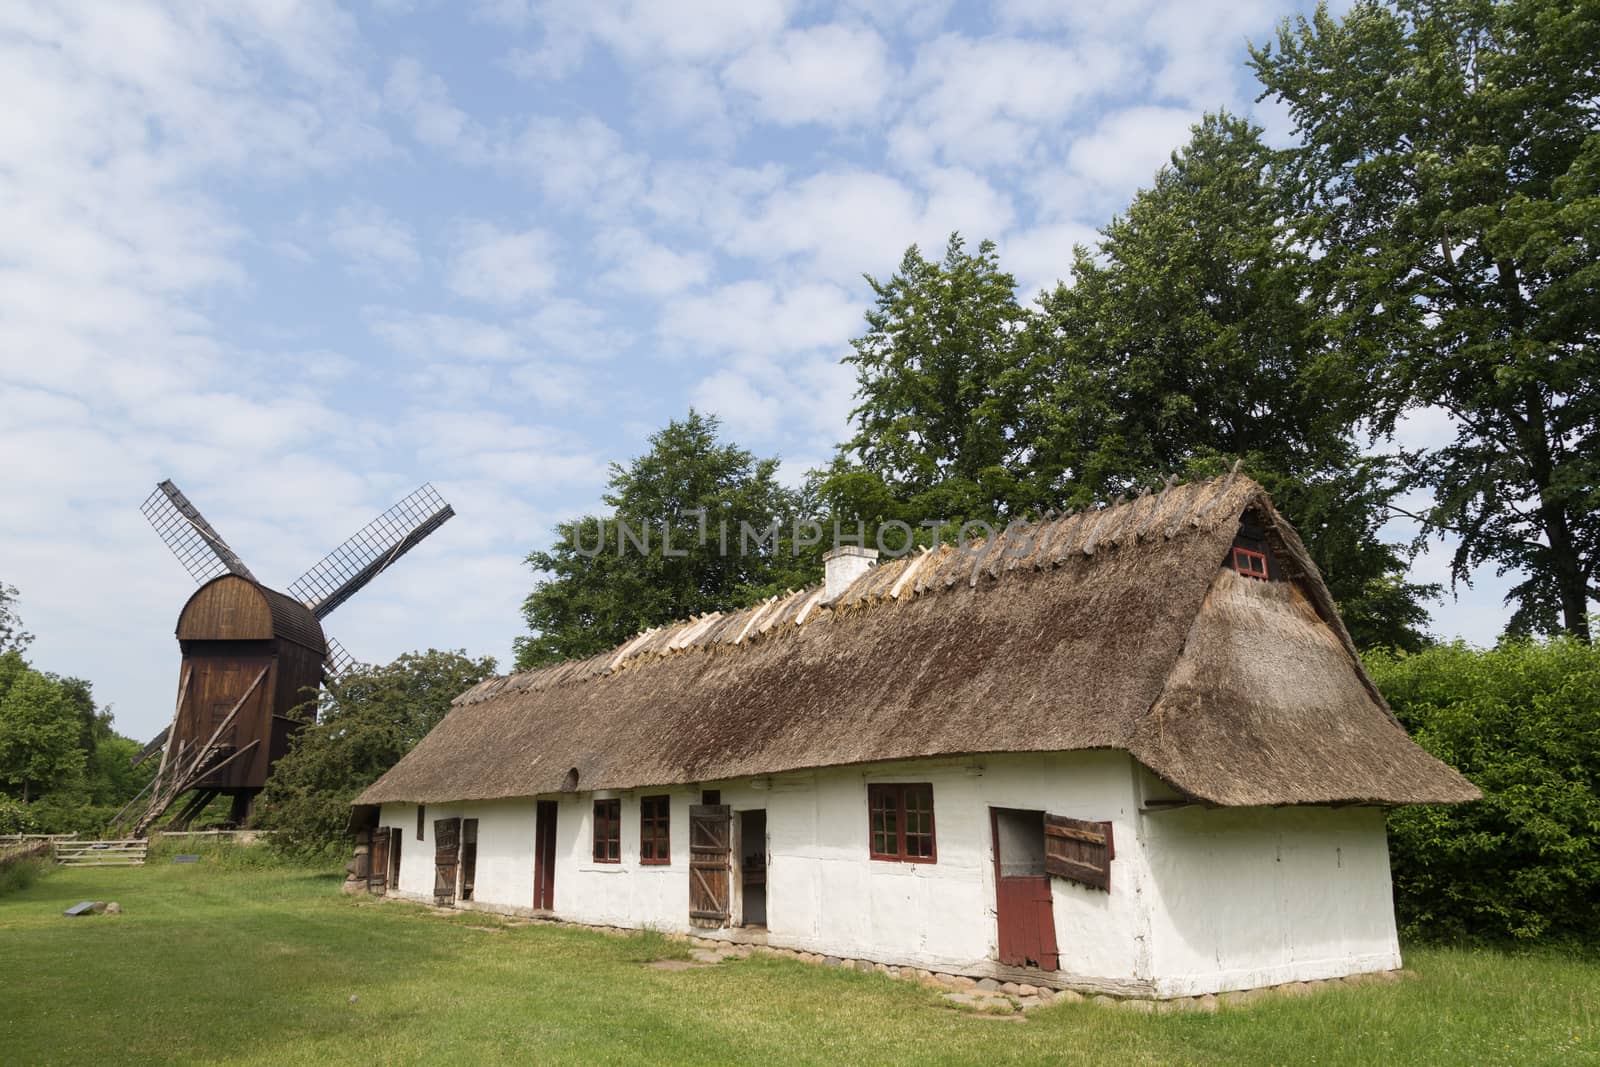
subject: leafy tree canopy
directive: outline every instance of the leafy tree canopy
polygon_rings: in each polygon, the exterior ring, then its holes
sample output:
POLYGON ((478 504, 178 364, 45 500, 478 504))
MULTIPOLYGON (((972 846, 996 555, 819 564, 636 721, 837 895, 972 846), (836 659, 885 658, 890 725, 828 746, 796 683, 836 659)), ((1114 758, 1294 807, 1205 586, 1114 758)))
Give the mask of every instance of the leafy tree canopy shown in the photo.
POLYGON ((1452 565, 1458 581, 1483 561, 1528 574, 1511 592, 1514 630, 1589 632, 1588 601, 1600 593, 1600 360, 1595 343, 1600 327, 1600 144, 1595 101, 1600 98, 1600 11, 1563 0, 1398 0, 1359 3, 1341 19, 1319 11, 1284 23, 1275 41, 1252 51, 1252 64, 1268 95, 1288 106, 1301 142, 1287 155, 1284 182, 1299 235, 1317 254, 1315 280, 1338 352, 1362 381, 1378 428, 1389 431, 1408 410, 1437 405, 1454 417, 1455 441, 1410 457, 1409 482, 1433 490, 1435 504, 1422 517, 1424 534, 1451 532, 1461 537, 1452 565))
POLYGON ((522 607, 530 634, 515 641, 518 670, 602 652, 649 627, 692 615, 744 605, 785 587, 813 580, 815 551, 795 556, 792 520, 800 499, 777 481, 778 459, 761 457, 719 438, 719 419, 692 411, 651 436, 649 450, 626 465, 613 463, 605 502, 613 512, 560 525, 553 547, 531 553, 526 561, 543 576, 522 607))

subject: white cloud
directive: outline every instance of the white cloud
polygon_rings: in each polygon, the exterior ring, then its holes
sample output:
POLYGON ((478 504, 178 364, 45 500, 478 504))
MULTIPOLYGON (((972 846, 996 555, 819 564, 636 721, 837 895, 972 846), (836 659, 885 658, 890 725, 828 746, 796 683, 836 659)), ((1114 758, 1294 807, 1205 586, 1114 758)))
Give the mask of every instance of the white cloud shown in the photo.
POLYGON ((780 356, 843 343, 860 323, 861 309, 846 291, 834 285, 802 284, 781 291, 767 282, 743 281, 672 302, 664 310, 659 328, 662 336, 688 355, 702 359, 706 354, 733 352, 743 355, 780 356))
POLYGON ((1087 104, 1113 91, 1124 93, 1136 88, 1143 71, 1123 47, 1107 41, 1089 47, 1010 37, 972 38, 949 33, 920 46, 906 92, 915 102, 908 116, 889 132, 890 150, 898 161, 913 169, 937 160, 984 168, 1020 166, 1035 158, 1056 131, 1087 104))
POLYGON ((710 257, 703 252, 695 250, 680 251, 651 239, 638 228, 620 227, 602 231, 596 238, 594 246, 598 253, 613 266, 600 277, 600 282, 609 289, 625 292, 640 292, 659 297, 669 295, 698 286, 706 281, 711 271, 710 257))
POLYGON ((448 288, 459 296, 485 303, 506 306, 518 304, 550 289, 555 283, 555 242, 551 235, 539 229, 505 231, 485 222, 470 222, 463 226, 458 236, 447 278, 448 288))
POLYGON ((823 25, 803 29, 789 30, 739 56, 724 69, 723 80, 729 86, 751 96, 757 115, 783 124, 860 122, 878 113, 893 77, 886 46, 877 33, 866 27, 823 25))
POLYGON ((355 274, 380 281, 410 281, 416 279, 421 267, 421 257, 410 229, 374 204, 363 201, 343 206, 332 220, 327 236, 329 244, 345 258, 349 269, 355 274))
POLYGON ((1105 116, 1089 134, 1073 138, 1067 157, 1068 165, 1073 174, 1101 195, 1114 195, 1125 202, 1129 190, 1151 186, 1156 171, 1168 162, 1173 151, 1188 141, 1190 127, 1201 119, 1201 113, 1182 108, 1139 106, 1113 112, 1105 116))

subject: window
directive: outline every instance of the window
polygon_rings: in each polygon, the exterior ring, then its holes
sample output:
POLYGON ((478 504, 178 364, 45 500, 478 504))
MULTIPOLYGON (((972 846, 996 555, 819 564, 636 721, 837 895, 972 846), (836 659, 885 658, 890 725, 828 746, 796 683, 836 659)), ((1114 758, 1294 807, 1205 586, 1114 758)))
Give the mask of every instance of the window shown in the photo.
POLYGON ((708 789, 702 791, 702 796, 701 803, 704 805, 720 805, 720 789, 708 789))
POLYGON ((593 859, 596 863, 620 863, 620 799, 615 799, 594 801, 593 859))
POLYGON ((641 798, 640 807, 641 814, 640 863, 648 865, 662 865, 670 863, 670 797, 664 795, 641 798))
POLYGON ((935 835, 932 785, 925 783, 910 784, 871 784, 868 789, 869 809, 870 854, 873 859, 931 863, 936 861, 935 835))
POLYGON ((1261 552, 1239 547, 1233 547, 1233 566, 1239 574, 1261 580, 1268 580, 1269 576, 1267 557, 1261 552))
POLYGON ((425 838, 425 805, 419 804, 416 811, 416 839, 422 842, 425 838))

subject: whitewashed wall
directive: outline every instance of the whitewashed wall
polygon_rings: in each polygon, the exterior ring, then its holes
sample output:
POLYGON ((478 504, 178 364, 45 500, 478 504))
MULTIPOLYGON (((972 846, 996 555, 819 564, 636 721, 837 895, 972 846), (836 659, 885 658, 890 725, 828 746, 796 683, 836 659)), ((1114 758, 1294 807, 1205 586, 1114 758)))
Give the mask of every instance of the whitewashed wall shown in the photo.
POLYGON ((1248 988, 1400 967, 1383 812, 1373 808, 1185 810, 1150 815, 1144 821, 1144 849, 1151 866, 1153 973, 1159 994, 1170 996, 1248 988))
MULTIPOLYGON (((1052 878, 1054 911, 1062 977, 1134 992, 1183 995, 1398 966, 1382 815, 1365 809, 1207 811, 1192 809, 1140 816, 1139 802, 1160 787, 1123 752, 989 756, 832 769, 751 781, 708 783, 734 811, 735 857, 740 810, 765 808, 770 858, 766 901, 768 943, 831 955, 968 973, 993 970, 998 946, 989 808, 1016 808, 1112 822, 1116 848, 1109 894, 1052 878), (934 789, 937 863, 876 862, 868 857, 867 785, 895 782, 930 782, 934 789)), ((554 914, 583 923, 688 931, 688 807, 700 801, 701 787, 567 795, 559 798, 554 914), (638 864, 640 797, 665 793, 671 797, 671 865, 638 864), (596 796, 621 796, 621 864, 592 861, 592 804, 596 796)), ((531 910, 535 803, 530 799, 426 806, 425 841, 415 840, 415 805, 384 805, 381 821, 404 832, 399 895, 432 900, 435 818, 479 819, 475 906, 517 914, 531 910)))

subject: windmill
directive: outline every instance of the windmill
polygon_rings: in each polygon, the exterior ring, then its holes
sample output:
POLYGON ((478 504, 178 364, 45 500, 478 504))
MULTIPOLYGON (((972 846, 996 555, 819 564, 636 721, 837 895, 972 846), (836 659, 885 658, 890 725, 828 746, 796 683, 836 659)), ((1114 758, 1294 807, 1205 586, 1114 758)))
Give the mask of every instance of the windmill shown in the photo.
POLYGON ((160 754, 160 764, 152 783, 112 821, 115 826, 148 794, 149 801, 133 823, 131 837, 141 837, 186 793, 192 794, 170 824, 182 828, 218 795, 232 796, 234 824, 243 823, 275 764, 306 720, 298 711, 325 679, 335 678, 352 664, 352 658, 323 631, 320 621, 451 518, 454 509, 427 483, 378 516, 281 592, 264 586, 180 490, 169 480, 160 482, 140 510, 199 586, 181 610, 175 632, 183 652, 177 702, 171 725, 134 758, 135 766, 160 754))

